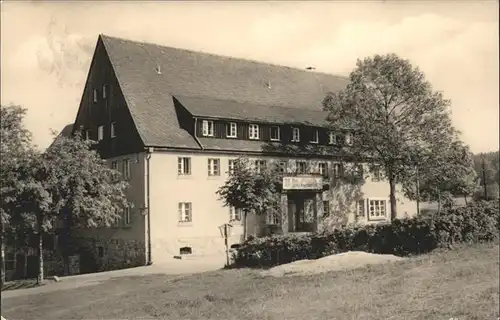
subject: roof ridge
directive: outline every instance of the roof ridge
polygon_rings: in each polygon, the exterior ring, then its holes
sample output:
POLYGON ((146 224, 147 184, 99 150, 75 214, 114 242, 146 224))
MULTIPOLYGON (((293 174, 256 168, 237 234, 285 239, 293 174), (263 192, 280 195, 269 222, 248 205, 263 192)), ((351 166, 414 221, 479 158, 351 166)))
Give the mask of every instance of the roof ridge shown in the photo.
POLYGON ((156 46, 162 48, 167 48, 192 53, 208 55, 220 58, 224 58, 237 60, 260 64, 260 65, 264 65, 281 68, 286 68, 311 74, 316 75, 323 75, 331 77, 339 78, 340 79, 347 80, 350 78, 347 76, 343 76, 330 73, 314 71, 309 71, 294 67, 283 65, 267 62, 260 61, 253 59, 243 58, 232 56, 201 51, 164 45, 146 41, 133 40, 116 36, 112 36, 101 33, 98 35, 105 40, 105 38, 123 41, 136 44, 142 44, 156 46))

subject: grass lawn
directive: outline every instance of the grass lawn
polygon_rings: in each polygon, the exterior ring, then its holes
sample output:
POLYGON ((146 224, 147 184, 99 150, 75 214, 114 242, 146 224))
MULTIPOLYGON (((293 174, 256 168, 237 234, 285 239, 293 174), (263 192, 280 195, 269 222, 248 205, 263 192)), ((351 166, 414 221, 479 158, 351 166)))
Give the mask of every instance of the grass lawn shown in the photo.
POLYGON ((114 279, 92 286, 30 295, 2 300, 2 315, 8 319, 151 319, 288 319, 433 319, 489 319, 496 320, 499 315, 499 245, 488 244, 471 247, 463 247, 448 251, 438 251, 406 261, 348 271, 301 277, 264 278, 255 270, 230 270, 213 272, 191 276, 150 276, 114 279))

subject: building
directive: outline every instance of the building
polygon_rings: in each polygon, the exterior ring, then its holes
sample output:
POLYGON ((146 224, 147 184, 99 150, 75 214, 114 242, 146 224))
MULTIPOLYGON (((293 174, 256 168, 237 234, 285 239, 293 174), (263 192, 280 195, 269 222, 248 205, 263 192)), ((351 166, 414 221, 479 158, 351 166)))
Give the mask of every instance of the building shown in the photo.
MULTIPOLYGON (((121 223, 115 227, 81 231, 82 240, 97 259, 101 269, 165 262, 182 253, 207 256, 224 252, 224 243, 218 227, 232 221, 230 243, 240 243, 243 228, 239 211, 222 205, 215 192, 224 183, 236 158, 244 154, 254 161, 256 170, 277 161, 286 173, 284 184, 289 190, 282 195, 283 217, 269 216, 249 216, 247 227, 249 234, 261 235, 271 232, 304 232, 319 228, 324 216, 331 216, 331 212, 346 212, 342 223, 352 222, 369 223, 388 220, 388 183, 369 177, 358 194, 344 186, 324 187, 325 183, 342 175, 343 167, 340 162, 351 141, 349 131, 327 129, 321 103, 327 92, 340 90, 348 83, 346 78, 327 74, 132 41, 100 35, 97 43, 72 133, 79 129, 89 139, 97 140, 100 155, 109 161, 110 166, 120 170, 131 186, 128 191, 129 200, 134 203, 134 209, 125 211, 121 223)), ((398 195, 398 209, 401 214, 415 214, 415 204, 398 195)))

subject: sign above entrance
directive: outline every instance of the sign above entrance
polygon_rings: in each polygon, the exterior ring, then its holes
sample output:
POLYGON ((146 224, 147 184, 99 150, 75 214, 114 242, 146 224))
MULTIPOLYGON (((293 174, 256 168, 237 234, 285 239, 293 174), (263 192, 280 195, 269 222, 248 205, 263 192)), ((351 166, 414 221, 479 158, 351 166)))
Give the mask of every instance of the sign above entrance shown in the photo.
POLYGON ((317 176, 306 176, 302 177, 295 176, 291 177, 283 177, 283 190, 320 190, 323 188, 323 179, 321 176, 315 177, 317 176))

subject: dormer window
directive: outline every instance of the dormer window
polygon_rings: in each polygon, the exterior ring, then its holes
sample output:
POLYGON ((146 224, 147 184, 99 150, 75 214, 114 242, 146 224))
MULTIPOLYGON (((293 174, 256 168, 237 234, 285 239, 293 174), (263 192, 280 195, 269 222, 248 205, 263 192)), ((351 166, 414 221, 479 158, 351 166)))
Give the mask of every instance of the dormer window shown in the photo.
POLYGON ((226 127, 226 136, 229 138, 236 138, 237 136, 237 124, 235 123, 228 123, 226 127))
POLYGON ((97 89, 94 88, 93 91, 93 102, 96 103, 98 102, 98 94, 97 89))
POLYGON ((342 143, 342 135, 340 135, 334 132, 329 132, 329 144, 337 145, 341 145, 342 143))
POLYGON ((345 141, 346 145, 351 146, 353 145, 353 137, 352 133, 346 133, 345 136, 345 141))
POLYGON ((280 127, 278 126, 274 126, 270 128, 270 140, 273 141, 279 141, 280 139, 280 127))
POLYGON ((315 144, 319 143, 319 130, 317 129, 313 129, 312 132, 311 140, 310 141, 311 143, 315 143, 315 144))
POLYGON ((293 127, 292 130, 292 140, 290 141, 295 142, 300 142, 300 132, 299 128, 297 128, 293 127))
POLYGON ((328 142, 330 144, 336 144, 336 135, 335 133, 330 131, 328 134, 329 139, 328 142))
POLYGON ((210 137, 214 136, 214 123, 213 121, 203 120, 202 125, 202 135, 205 136, 210 136, 210 137))
POLYGON ((103 99, 107 99, 107 93, 108 85, 106 84, 104 84, 102 88, 102 97, 103 99))
POLYGON ((256 124, 250 124, 249 127, 249 139, 256 140, 260 139, 259 138, 259 126, 256 124))

